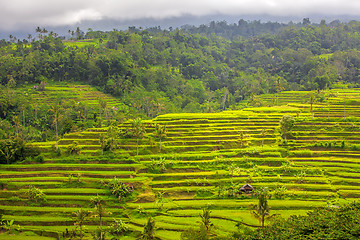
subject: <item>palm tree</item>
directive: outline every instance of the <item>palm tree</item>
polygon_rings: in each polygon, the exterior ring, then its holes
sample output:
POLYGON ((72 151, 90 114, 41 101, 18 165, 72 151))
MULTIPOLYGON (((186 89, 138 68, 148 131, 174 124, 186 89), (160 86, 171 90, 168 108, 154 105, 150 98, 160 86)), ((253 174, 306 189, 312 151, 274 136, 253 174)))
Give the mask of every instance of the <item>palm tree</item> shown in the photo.
POLYGON ((9 142, 3 149, 0 149, 0 153, 3 154, 6 160, 7 164, 9 164, 11 159, 12 159, 17 149, 16 148, 12 148, 9 142))
POLYGON ((312 114, 313 110, 313 104, 315 103, 316 99, 315 95, 314 94, 310 94, 309 101, 310 107, 310 111, 312 114))
POLYGON ((41 39, 42 39, 42 35, 41 32, 42 34, 42 29, 38 26, 35 31, 38 33, 39 33, 38 38, 41 39))
POLYGON ((261 130, 262 144, 262 148, 264 144, 264 139, 266 135, 266 130, 264 129, 261 130))
POLYGON ((60 113, 61 107, 60 109, 60 105, 56 104, 57 105, 52 106, 50 110, 52 112, 53 124, 54 126, 55 124, 56 138, 56 150, 58 150, 58 125, 61 120, 63 117, 64 116, 60 113))
POLYGON ((162 140, 166 137, 166 125, 155 124, 155 135, 157 139, 159 139, 160 146, 159 147, 159 153, 161 153, 162 140))
POLYGON ((240 131, 239 134, 241 146, 242 148, 245 142, 244 140, 246 136, 245 135, 243 131, 240 131))
POLYGON ((142 139, 145 133, 145 127, 143 123, 141 118, 136 118, 138 119, 134 119, 131 121, 132 133, 133 131, 133 136, 136 137, 137 141, 137 157, 138 155, 138 151, 139 139, 142 139))
POLYGON ((265 222, 265 218, 266 219, 271 217, 270 212, 270 208, 267 201, 268 197, 268 189, 266 188, 262 188, 257 192, 258 198, 258 203, 255 207, 254 205, 254 209, 252 213, 259 221, 260 222, 262 227, 264 227, 265 222))
POLYGON ((287 137, 291 131, 294 126, 295 122, 295 120, 293 116, 288 115, 284 115, 280 121, 280 131, 284 140, 286 144, 287 140, 287 137))
POLYGON ((209 233, 211 228, 213 225, 210 220, 210 216, 211 212, 209 209, 203 209, 203 213, 201 214, 199 214, 201 218, 201 222, 205 228, 207 233, 209 233))
POLYGON ((93 213, 94 213, 93 217, 99 217, 100 236, 100 239, 103 239, 102 222, 102 218, 108 214, 110 214, 110 212, 106 212, 105 209, 105 204, 106 204, 105 200, 98 196, 97 196, 90 199, 91 203, 91 204, 94 208, 95 209, 93 213))
POLYGON ((31 43, 32 35, 30 34, 28 34, 28 39, 29 43, 31 43))
POLYGON ((83 236, 83 228, 82 228, 84 223, 90 215, 92 213, 89 211, 84 211, 81 207, 81 209, 73 213, 75 216, 76 220, 77 221, 73 224, 79 227, 80 231, 80 239, 82 240, 83 236))
POLYGON ((142 234, 141 235, 141 239, 146 240, 151 240, 156 239, 154 235, 155 229, 155 221, 150 217, 147 222, 145 226, 144 225, 144 230, 142 234))

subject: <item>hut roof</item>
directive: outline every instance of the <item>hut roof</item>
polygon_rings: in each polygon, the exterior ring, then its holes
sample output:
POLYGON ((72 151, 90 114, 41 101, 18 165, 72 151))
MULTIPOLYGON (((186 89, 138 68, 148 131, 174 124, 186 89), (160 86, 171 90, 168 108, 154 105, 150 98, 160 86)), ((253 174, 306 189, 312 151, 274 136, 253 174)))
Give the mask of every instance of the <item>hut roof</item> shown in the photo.
POLYGON ((241 187, 240 190, 253 190, 253 187, 249 184, 247 183, 241 187))

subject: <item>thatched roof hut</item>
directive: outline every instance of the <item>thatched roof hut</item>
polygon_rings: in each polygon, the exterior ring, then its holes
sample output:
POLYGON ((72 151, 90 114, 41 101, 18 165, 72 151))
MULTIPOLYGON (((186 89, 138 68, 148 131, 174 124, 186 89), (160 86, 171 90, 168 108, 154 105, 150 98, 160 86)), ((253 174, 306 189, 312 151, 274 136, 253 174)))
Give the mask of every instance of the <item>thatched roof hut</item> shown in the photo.
POLYGON ((249 184, 247 183, 240 188, 240 192, 248 193, 249 192, 253 191, 254 188, 249 184))

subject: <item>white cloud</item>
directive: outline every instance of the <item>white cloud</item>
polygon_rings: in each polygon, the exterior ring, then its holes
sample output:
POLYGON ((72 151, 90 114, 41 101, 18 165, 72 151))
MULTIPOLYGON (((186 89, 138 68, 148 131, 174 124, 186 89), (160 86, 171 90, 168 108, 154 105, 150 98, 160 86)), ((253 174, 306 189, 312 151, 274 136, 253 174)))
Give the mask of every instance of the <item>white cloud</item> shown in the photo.
POLYGON ((215 14, 235 15, 266 14, 276 16, 296 16, 305 17, 313 14, 324 15, 357 15, 360 11, 360 1, 354 0, 305 0, 301 1, 281 0, 175 0, 101 0, 64 0, 60 1, 48 0, 0 0, 0 29, 13 29, 20 28, 24 26, 58 26, 70 24, 75 24, 85 20, 98 20, 103 18, 107 18, 121 20, 126 20, 146 18, 154 18, 158 19, 170 17, 178 17, 185 14, 200 16, 215 14))

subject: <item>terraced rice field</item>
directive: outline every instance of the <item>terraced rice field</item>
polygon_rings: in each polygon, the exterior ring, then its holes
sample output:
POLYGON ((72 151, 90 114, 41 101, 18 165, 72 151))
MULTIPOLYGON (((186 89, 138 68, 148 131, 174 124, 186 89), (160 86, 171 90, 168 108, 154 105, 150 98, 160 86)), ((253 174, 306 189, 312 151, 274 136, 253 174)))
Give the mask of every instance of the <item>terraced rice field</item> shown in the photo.
MULTIPOLYGON (((5 212, 4 219, 13 219, 24 228, 46 236, 57 237, 63 232, 74 228, 73 212, 81 208, 90 210, 89 198, 98 195, 106 199, 108 211, 113 213, 104 219, 105 224, 110 224, 113 218, 120 218, 127 223, 131 230, 141 232, 149 214, 155 217, 157 229, 156 235, 162 239, 179 239, 182 231, 195 225, 203 208, 210 208, 216 234, 226 236, 237 230, 236 223, 242 223, 248 226, 257 226, 258 222, 250 213, 250 205, 258 202, 253 194, 239 194, 239 188, 246 183, 250 183, 254 188, 267 187, 273 192, 269 203, 272 212, 287 217, 293 214, 305 214, 308 210, 318 207, 335 205, 343 201, 352 201, 360 197, 360 149, 359 145, 360 135, 359 115, 360 111, 360 90, 355 89, 330 91, 327 100, 314 103, 310 113, 310 104, 305 102, 309 92, 281 92, 278 97, 279 107, 247 108, 243 110, 204 114, 166 114, 145 122, 147 134, 145 138, 140 140, 139 155, 136 157, 136 139, 120 139, 118 148, 113 155, 101 155, 100 135, 106 133, 106 128, 90 129, 84 132, 67 134, 59 142, 59 146, 63 151, 76 140, 81 148, 81 155, 56 157, 51 151, 53 143, 36 143, 44 152, 46 162, 39 164, 27 164, 1 165, 0 180, 2 187, 0 194, 0 208, 5 212), (109 181, 115 177, 135 186, 134 198, 125 203, 119 201, 101 184, 101 180, 109 181), (285 145, 279 133, 279 122, 284 114, 295 116, 296 121, 291 137, 285 145), (48 200, 44 203, 31 203, 24 197, 24 192, 28 185, 33 185, 43 190, 48 200), (159 154, 159 142, 152 138, 154 129, 153 123, 166 125, 167 136, 162 142, 162 150, 159 154)), ((88 230, 94 230, 98 223, 95 218, 86 223, 88 230)), ((262 100, 270 102, 275 97, 264 95, 262 100)), ((119 126, 124 129, 129 129, 131 125, 127 122, 119 126)))

